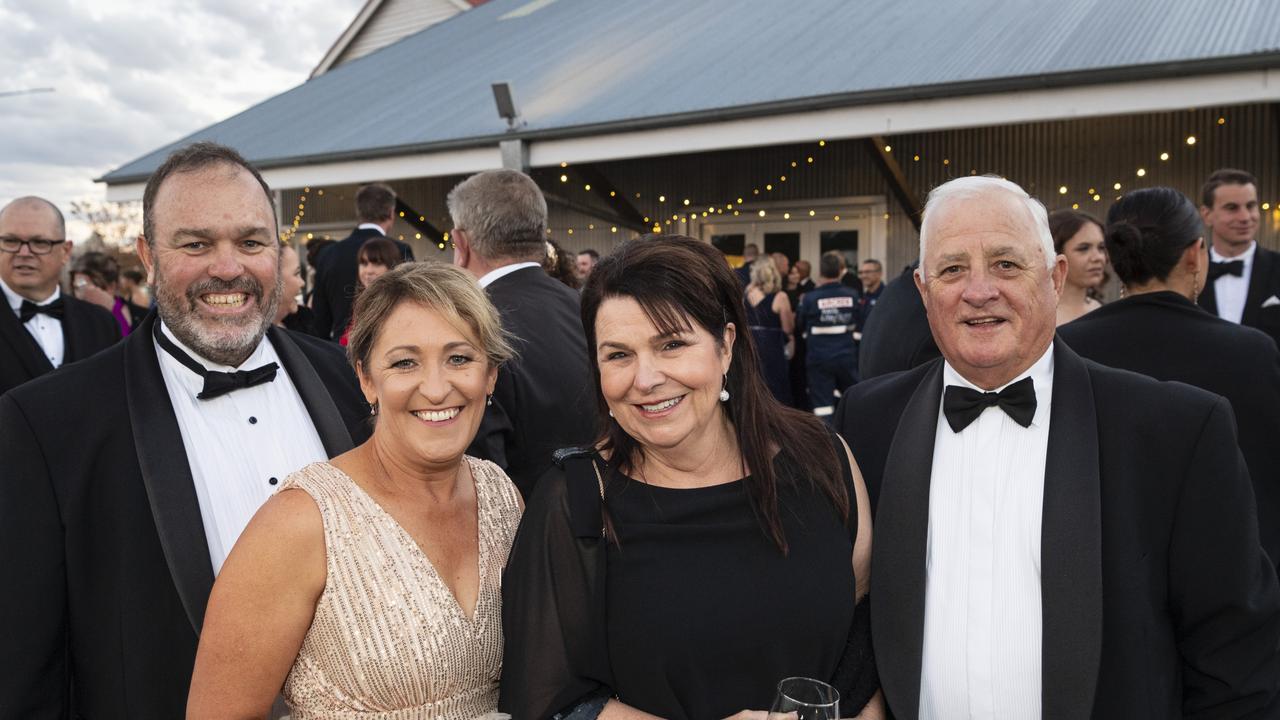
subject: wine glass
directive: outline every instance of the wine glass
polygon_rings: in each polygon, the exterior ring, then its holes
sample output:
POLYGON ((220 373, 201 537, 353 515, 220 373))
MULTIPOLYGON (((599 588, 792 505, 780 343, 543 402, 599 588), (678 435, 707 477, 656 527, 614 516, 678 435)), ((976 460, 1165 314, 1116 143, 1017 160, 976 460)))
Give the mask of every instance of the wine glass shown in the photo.
POLYGON ((839 720, 839 693, 835 688, 821 681, 800 677, 789 677, 778 682, 777 694, 768 716, 769 720, 839 720))

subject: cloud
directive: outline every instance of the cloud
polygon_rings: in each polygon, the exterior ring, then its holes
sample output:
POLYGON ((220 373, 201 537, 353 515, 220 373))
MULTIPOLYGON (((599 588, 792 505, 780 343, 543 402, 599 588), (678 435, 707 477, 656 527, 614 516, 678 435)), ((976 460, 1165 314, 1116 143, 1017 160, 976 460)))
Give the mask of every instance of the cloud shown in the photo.
POLYGON ((72 199, 103 198, 105 189, 91 181, 112 169, 305 81, 310 71, 359 10, 364 0, 330 0, 325 4, 288 0, 156 0, 145 4, 123 0, 10 0, 0 3, 0 26, 5 28, 5 41, 0 44, 1 92, 40 87, 55 87, 57 92, 0 97, 0 205, 21 195, 38 194, 67 209, 72 199))

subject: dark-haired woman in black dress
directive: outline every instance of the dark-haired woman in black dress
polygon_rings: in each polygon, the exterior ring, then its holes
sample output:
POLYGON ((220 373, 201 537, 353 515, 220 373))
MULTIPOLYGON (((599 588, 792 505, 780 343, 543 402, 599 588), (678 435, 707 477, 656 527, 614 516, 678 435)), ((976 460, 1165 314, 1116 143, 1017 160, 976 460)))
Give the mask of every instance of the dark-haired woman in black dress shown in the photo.
POLYGON ((793 675, 815 678, 837 686, 844 715, 881 716, 864 597, 869 581, 871 530, 865 486, 843 443, 811 415, 785 408, 772 397, 760 377, 737 281, 713 247, 689 238, 657 238, 628 243, 595 268, 583 294, 583 315, 605 430, 596 447, 562 454, 531 498, 504 577, 504 630, 506 638, 500 709, 522 719, 661 718, 698 720, 765 717, 779 680, 793 675))

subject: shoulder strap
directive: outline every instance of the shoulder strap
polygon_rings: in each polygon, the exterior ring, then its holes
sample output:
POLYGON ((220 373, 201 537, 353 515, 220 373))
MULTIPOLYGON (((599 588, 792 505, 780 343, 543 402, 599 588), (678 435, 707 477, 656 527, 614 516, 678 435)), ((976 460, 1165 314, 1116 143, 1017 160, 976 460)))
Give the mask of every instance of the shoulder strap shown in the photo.
POLYGON ((603 481, 593 448, 567 448, 556 451, 553 455, 555 462, 566 470, 567 496, 571 530, 576 538, 604 538, 604 492, 603 481))

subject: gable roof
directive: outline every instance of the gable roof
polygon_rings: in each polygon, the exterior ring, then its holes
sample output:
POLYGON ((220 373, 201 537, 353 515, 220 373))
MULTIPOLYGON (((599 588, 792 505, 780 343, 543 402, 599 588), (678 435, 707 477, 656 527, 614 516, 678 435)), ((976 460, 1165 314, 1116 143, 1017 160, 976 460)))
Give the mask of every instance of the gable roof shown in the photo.
POLYGON ((102 179, 111 184, 143 181, 171 150, 198 139, 234 145, 251 161, 264 168, 491 145, 511 136, 495 109, 490 83, 510 82, 523 123, 517 135, 537 139, 767 115, 790 111, 976 93, 1280 67, 1280 3, 1269 0, 1058 0, 1049 3, 1024 0, 808 0, 799 4, 770 0, 702 0, 696 3, 638 0, 621 3, 592 0, 493 0, 328 72, 227 119, 121 166, 102 179))
POLYGON ((350 24, 336 40, 312 71, 309 77, 313 78, 326 72, 337 65, 362 56, 467 9, 478 3, 465 0, 367 0, 350 24))

